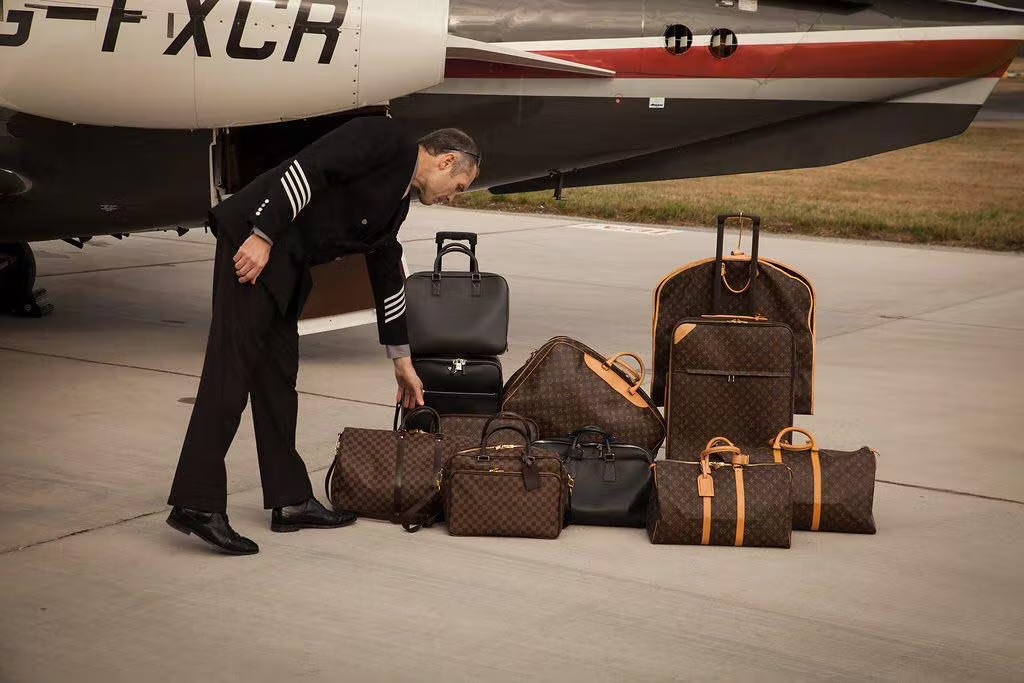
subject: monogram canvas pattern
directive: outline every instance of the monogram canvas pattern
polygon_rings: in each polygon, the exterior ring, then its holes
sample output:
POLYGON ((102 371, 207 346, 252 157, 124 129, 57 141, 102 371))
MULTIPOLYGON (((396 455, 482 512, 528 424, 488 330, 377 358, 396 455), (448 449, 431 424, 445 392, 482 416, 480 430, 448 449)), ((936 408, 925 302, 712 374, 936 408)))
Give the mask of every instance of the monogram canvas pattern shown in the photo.
POLYGON ((448 519, 449 534, 461 536, 506 536, 553 539, 559 536, 562 526, 562 487, 559 475, 545 472, 540 475, 540 487, 529 492, 525 488, 521 474, 512 472, 456 471, 451 477, 449 494, 448 519))
MULTIPOLYGON (((804 277, 785 266, 765 259, 759 259, 759 274, 753 287, 743 294, 733 294, 723 287, 720 314, 745 315, 759 314, 774 322, 786 323, 793 331, 796 361, 794 372, 795 394, 795 413, 812 414, 813 405, 814 328, 816 315, 811 285, 804 277)), ((677 323, 684 318, 692 318, 711 313, 714 259, 699 262, 665 279, 656 291, 657 318, 654 323, 654 375, 651 394, 660 406, 664 403, 673 332, 677 323)), ((726 260, 727 280, 736 288, 746 282, 749 260, 726 260)))
MULTIPOLYGON (((704 512, 703 499, 697 494, 697 478, 701 471, 698 463, 664 461, 655 464, 655 484, 649 503, 647 528, 651 543, 700 545, 702 537, 704 512)), ((747 547, 771 547, 790 548, 791 540, 792 496, 789 470, 785 465, 772 465, 743 466, 744 500, 744 530, 742 546, 747 547)), ((711 526, 710 545, 735 545, 737 514, 736 480, 734 467, 727 466, 713 469, 714 491, 711 507, 711 526)))
MULTIPOLYGON (((818 531, 874 534, 876 529, 873 513, 873 499, 876 469, 876 457, 870 448, 864 447, 856 451, 850 452, 830 450, 819 450, 821 474, 821 510, 818 531)), ((793 529, 810 531, 813 512, 813 472, 810 451, 782 451, 783 461, 793 472, 793 529)), ((772 448, 755 448, 748 451, 750 462, 773 462, 772 448)))
POLYGON ((603 361, 604 357, 577 341, 563 337, 556 337, 537 350, 525 366, 511 377, 505 388, 503 409, 531 418, 537 423, 542 438, 564 436, 579 428, 589 425, 599 425, 621 442, 636 444, 656 453, 665 436, 663 419, 646 394, 638 392, 645 402, 643 406, 636 406, 594 373, 585 363, 586 354, 603 361))
MULTIPOLYGON (((348 510, 363 516, 382 519, 391 519, 394 513, 396 468, 398 461, 397 432, 362 428, 346 428, 340 436, 335 462, 335 467, 329 486, 331 502, 335 508, 348 510)), ((400 502, 403 508, 408 508, 431 493, 436 487, 437 468, 435 468, 435 436, 422 433, 407 433, 405 440, 405 451, 400 502)))
POLYGON ((667 406, 668 434, 667 459, 693 460, 708 441, 715 436, 726 435, 738 446, 757 446, 768 443, 782 429, 792 425, 793 382, 791 376, 793 352, 791 332, 781 325, 762 323, 697 322, 696 327, 674 346, 667 406))

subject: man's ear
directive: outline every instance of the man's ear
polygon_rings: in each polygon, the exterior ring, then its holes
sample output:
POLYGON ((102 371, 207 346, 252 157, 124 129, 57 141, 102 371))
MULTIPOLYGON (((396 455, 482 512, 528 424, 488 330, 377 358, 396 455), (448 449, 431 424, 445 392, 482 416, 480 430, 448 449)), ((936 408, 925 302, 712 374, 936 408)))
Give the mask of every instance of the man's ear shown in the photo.
POLYGON ((455 162, 456 159, 454 154, 450 153, 447 153, 442 156, 441 163, 439 166, 440 170, 449 170, 455 162))

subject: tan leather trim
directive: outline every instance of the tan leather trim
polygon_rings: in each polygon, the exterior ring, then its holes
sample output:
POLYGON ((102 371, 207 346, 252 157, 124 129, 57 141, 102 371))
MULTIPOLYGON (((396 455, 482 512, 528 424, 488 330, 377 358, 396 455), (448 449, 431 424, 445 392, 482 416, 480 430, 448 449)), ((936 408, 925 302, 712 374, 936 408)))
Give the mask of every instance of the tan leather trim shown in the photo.
POLYGON ((813 478, 813 507, 811 527, 812 532, 819 530, 821 510, 821 472, 819 452, 816 448, 811 450, 811 458, 813 478))
MULTIPOLYGON (((725 258, 723 258, 722 266, 720 274, 721 279, 726 288, 733 294, 741 294, 745 292, 750 288, 753 278, 750 277, 749 272, 749 266, 748 269, 748 276, 745 285, 739 289, 732 287, 727 278, 727 272, 725 262, 725 258)), ((750 260, 748 257, 746 260, 750 260)))
POLYGON ((735 540, 735 546, 739 547, 743 545, 743 541, 745 525, 745 495, 743 474, 743 470, 740 466, 734 468, 736 487, 737 511, 737 516, 735 540))
POLYGON ((695 329, 696 329, 696 324, 692 323, 680 323, 675 329, 673 337, 673 344, 677 344, 695 329))
POLYGON ((648 404, 637 392, 637 387, 628 383, 628 382, 606 364, 600 360, 589 355, 585 354, 584 358, 586 365, 606 383, 610 386, 618 393, 624 397, 636 406, 642 408, 647 408, 648 404))
POLYGON ((633 378, 633 383, 636 388, 642 385, 646 375, 646 369, 642 358, 636 354, 631 352, 619 352, 608 358, 606 365, 610 366, 615 365, 624 371, 633 378), (636 361, 638 368, 634 368, 620 359, 624 357, 631 358, 636 361))
POLYGON ((656 355, 656 341, 657 337, 656 333, 659 308, 660 293, 665 283, 672 279, 681 272, 708 262, 712 262, 716 259, 712 257, 692 261, 685 264, 663 276, 654 290, 653 298, 652 335, 652 362, 656 355))
POLYGON ((788 427, 781 430, 776 436, 772 444, 773 449, 777 450, 779 449, 793 451, 815 450, 818 448, 816 440, 810 432, 800 427, 788 427), (807 444, 791 444, 783 443, 782 440, 786 435, 793 433, 797 433, 803 435, 807 440, 807 444))
POLYGON ((697 481, 698 496, 704 498, 710 498, 714 497, 714 482, 713 477, 709 474, 702 474, 698 476, 697 481))
POLYGON ((773 450, 773 457, 775 463, 783 463, 782 454, 780 449, 773 447, 772 452, 773 450))
POLYGON ((710 541, 711 527, 711 507, 712 499, 709 497, 703 497, 703 523, 701 545, 708 545, 710 541))

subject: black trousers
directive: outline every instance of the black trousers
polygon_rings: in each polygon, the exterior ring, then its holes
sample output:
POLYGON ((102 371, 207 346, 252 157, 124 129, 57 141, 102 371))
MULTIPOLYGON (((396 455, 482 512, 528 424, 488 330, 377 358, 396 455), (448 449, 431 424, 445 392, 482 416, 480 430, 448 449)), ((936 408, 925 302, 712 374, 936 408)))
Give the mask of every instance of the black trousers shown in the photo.
POLYGON ((252 399, 252 411, 265 508, 281 507, 305 501, 313 495, 306 468, 295 448, 298 356, 297 305, 290 307, 286 315, 281 314, 270 292, 257 281, 256 285, 239 283, 234 270, 233 257, 236 250, 223 235, 217 240, 213 284, 213 314, 200 384, 169 497, 168 504, 212 512, 226 512, 226 478, 225 457, 236 432, 249 395, 252 399))

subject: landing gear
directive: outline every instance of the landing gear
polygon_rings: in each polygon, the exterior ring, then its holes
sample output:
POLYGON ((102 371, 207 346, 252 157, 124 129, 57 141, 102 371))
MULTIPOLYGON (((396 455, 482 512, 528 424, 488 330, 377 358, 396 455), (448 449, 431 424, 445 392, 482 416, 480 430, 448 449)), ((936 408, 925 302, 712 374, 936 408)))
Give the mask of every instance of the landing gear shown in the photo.
POLYGON ((47 301, 45 289, 33 290, 36 274, 36 266, 33 252, 27 243, 0 243, 0 314, 8 314, 20 317, 40 318, 52 312, 54 306, 47 301))

